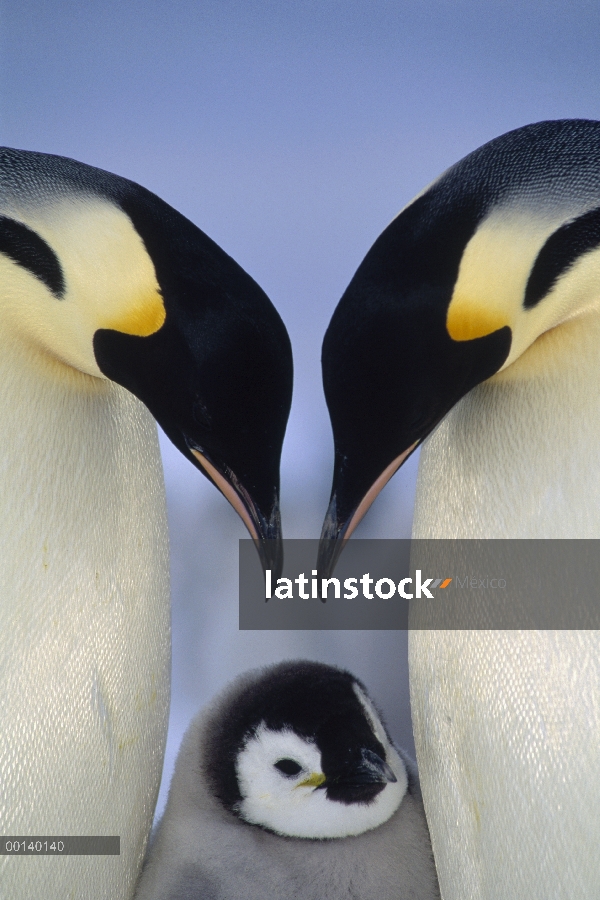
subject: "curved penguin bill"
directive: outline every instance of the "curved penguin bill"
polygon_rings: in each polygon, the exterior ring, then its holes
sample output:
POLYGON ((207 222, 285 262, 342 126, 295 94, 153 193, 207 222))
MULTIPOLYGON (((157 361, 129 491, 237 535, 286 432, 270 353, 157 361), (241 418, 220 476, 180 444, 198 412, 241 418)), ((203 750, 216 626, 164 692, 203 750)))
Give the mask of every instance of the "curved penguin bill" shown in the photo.
POLYGON ((145 404, 174 444, 230 500, 255 541, 263 566, 279 572, 282 564, 279 501, 279 463, 292 394, 292 353, 287 331, 276 309, 256 282, 200 229, 150 191, 130 181, 66 158, 4 148, 0 153, 0 185, 6 198, 0 209, 0 261, 11 277, 25 284, 39 328, 31 337, 63 361, 89 374, 107 378, 127 388, 145 404))
POLYGON ((388 480, 460 399, 474 387, 510 365, 544 332, 590 310, 596 300, 600 268, 600 123, 582 120, 541 122, 510 132, 488 143, 451 168, 403 210, 382 233, 364 259, 335 310, 324 339, 322 354, 323 384, 334 436, 335 458, 331 497, 321 536, 318 567, 323 574, 332 572, 344 543, 388 480))

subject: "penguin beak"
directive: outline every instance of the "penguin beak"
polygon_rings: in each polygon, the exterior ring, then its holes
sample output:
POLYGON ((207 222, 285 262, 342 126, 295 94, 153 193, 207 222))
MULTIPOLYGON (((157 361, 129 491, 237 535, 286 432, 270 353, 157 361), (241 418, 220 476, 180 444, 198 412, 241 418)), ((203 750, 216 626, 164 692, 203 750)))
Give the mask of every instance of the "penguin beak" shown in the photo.
POLYGON ((315 789, 321 788, 326 786, 326 776, 322 773, 318 772, 314 772, 294 787, 296 788, 305 787, 311 787, 315 789))
POLYGON ((419 308, 409 309, 404 319, 394 307, 394 317, 372 322, 370 328, 350 330, 350 337, 337 321, 341 315, 336 312, 324 340, 323 359, 324 388, 330 414, 336 450, 331 498, 322 531, 317 567, 322 577, 330 577, 343 546, 377 496, 393 475, 414 451, 431 433, 453 406, 474 387, 497 372, 509 354, 512 332, 507 325, 489 335, 464 342, 453 341, 446 330, 445 309, 439 300, 431 315, 419 308))
POLYGON ((329 505, 322 529, 318 554, 317 569, 322 577, 331 577, 345 544, 378 495, 395 473, 416 448, 420 441, 416 441, 406 450, 393 460, 375 480, 365 494, 361 496, 362 492, 357 493, 352 484, 344 477, 346 468, 343 464, 336 466, 336 476, 329 505))
POLYGON ((271 509, 265 515, 232 471, 224 466, 222 471, 204 452, 190 445, 190 451, 209 478, 230 503, 243 521, 255 544, 264 571, 271 569, 274 578, 280 578, 283 566, 283 552, 279 498, 275 496, 271 509))

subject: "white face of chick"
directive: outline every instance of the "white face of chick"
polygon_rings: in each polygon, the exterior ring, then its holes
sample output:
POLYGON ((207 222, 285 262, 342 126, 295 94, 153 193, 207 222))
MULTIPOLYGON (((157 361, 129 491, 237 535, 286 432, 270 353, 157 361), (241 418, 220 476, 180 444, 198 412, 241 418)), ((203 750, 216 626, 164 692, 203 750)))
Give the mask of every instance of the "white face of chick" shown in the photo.
POLYGON ((333 799, 328 794, 328 785, 335 784, 339 793, 341 782, 333 773, 324 773, 320 751, 316 742, 299 735, 289 728, 277 731, 267 728, 264 721, 245 743, 237 758, 236 771, 242 801, 237 806, 237 813, 248 823, 260 825, 281 835, 311 839, 336 838, 360 834, 386 822, 399 806, 408 786, 404 764, 389 741, 377 714, 365 694, 355 684, 355 690, 374 735, 385 750, 385 761, 367 749, 363 750, 360 764, 354 775, 346 773, 343 781, 349 788, 366 783, 377 786, 377 794, 366 802, 362 801, 333 799))

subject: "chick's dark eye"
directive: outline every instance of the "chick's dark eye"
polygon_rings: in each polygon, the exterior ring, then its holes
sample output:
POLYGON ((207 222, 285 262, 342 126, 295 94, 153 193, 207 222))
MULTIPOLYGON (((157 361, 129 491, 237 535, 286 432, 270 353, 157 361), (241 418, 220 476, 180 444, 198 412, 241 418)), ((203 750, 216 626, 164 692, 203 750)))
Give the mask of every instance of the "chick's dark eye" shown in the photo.
POLYGON ((274 763, 274 766, 286 776, 294 776, 302 771, 302 766, 292 759, 285 758, 274 763))

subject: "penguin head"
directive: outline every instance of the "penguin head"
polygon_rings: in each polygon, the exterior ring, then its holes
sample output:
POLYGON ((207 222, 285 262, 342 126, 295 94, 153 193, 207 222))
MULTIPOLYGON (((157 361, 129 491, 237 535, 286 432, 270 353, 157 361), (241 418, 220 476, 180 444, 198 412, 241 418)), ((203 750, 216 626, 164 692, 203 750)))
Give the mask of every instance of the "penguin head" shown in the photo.
POLYGON ((477 385, 513 365, 544 332, 598 306, 597 284, 600 273, 600 122, 569 120, 534 124, 494 139, 455 165, 410 203, 379 237, 359 267, 335 311, 324 338, 322 360, 324 389, 334 434, 335 462, 330 504, 323 528, 319 567, 325 573, 333 567, 341 545, 335 542, 349 536, 389 478, 461 398, 477 385))
POLYGON ((319 663, 300 661, 283 663, 262 671, 253 679, 244 679, 241 690, 234 690, 208 729, 203 756, 205 774, 212 791, 224 807, 245 822, 288 837, 323 839, 356 835, 376 827, 388 820, 398 807, 407 789, 407 772, 362 684, 347 672, 319 663))
POLYGON ((196 226, 157 197, 135 183, 67 159, 22 151, 0 151, 0 182, 4 198, 0 219, 0 266, 3 270, 3 315, 18 337, 72 368, 122 385, 144 402, 176 447, 222 491, 243 519, 256 543, 265 566, 280 568, 279 525, 279 462, 292 392, 292 356, 287 331, 271 302, 252 278, 196 226))

